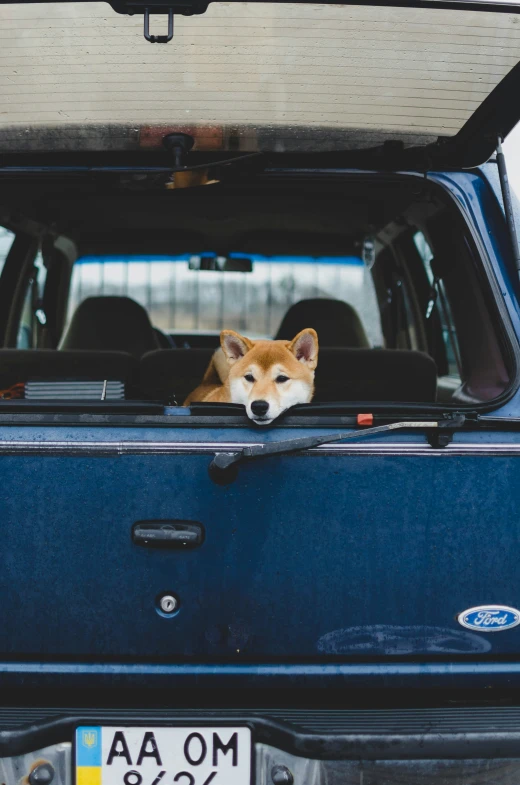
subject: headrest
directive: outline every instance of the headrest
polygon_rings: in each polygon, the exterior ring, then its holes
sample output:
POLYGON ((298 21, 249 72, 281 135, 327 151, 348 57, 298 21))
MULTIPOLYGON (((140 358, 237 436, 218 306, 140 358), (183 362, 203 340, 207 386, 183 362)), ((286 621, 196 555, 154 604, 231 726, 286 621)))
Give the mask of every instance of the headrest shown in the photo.
POLYGON ((77 308, 60 345, 59 349, 80 350, 106 350, 127 352, 138 358, 146 352, 159 348, 158 340, 145 309, 131 298, 112 296, 86 298, 77 308))
POLYGON ((344 401, 434 402, 436 398, 437 376, 436 364, 432 358, 424 353, 412 350, 358 349, 324 348, 320 349, 315 379, 315 401, 331 402, 344 401))
POLYGON ((174 397, 179 404, 200 384, 214 352, 213 348, 197 348, 193 349, 179 349, 154 351, 145 355, 140 361, 141 387, 147 398, 155 400, 165 400, 174 397))
POLYGON ((339 300, 324 298, 313 298, 299 301, 289 308, 283 319, 276 335, 276 339, 292 340, 301 330, 310 327, 316 329, 320 346, 333 347, 369 348, 370 345, 361 321, 356 311, 351 305, 339 300))

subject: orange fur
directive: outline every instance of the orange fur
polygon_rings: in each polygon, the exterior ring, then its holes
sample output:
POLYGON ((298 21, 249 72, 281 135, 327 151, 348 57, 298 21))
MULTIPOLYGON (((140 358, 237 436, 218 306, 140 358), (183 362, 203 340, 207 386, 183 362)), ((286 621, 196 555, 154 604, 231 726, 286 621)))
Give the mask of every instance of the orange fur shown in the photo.
POLYGON ((214 355, 205 373, 201 383, 187 398, 184 405, 188 405, 192 402, 210 402, 243 403, 246 407, 249 416, 257 421, 250 411, 251 402, 265 401, 269 403, 273 418, 264 418, 269 422, 290 406, 299 403, 310 402, 314 391, 314 372, 317 364, 318 338, 315 331, 310 328, 300 332, 292 341, 279 340, 275 341, 261 340, 255 342, 228 329, 221 332, 221 347, 214 355), (288 381, 281 383, 276 380, 286 376, 288 381), (254 383, 247 382, 247 377, 254 378, 254 383))

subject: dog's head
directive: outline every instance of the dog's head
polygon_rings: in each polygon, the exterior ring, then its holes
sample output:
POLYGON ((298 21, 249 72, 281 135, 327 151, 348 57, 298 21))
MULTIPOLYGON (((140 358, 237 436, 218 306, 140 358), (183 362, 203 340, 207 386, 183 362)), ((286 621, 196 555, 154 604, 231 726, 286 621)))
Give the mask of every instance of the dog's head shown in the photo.
POLYGON ((245 405, 247 414, 256 424, 268 425, 283 412, 293 405, 311 402, 314 390, 314 372, 317 365, 318 349, 318 338, 315 330, 309 328, 301 331, 292 341, 252 341, 231 330, 224 330, 221 334, 221 346, 229 367, 228 377, 232 402, 245 405))

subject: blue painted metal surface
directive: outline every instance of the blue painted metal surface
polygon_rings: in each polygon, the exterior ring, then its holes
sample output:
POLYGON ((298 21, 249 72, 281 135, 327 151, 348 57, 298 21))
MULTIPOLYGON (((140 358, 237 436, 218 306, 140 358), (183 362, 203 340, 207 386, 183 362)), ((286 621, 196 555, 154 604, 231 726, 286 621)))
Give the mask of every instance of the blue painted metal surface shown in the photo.
MULTIPOLYGON (((485 662, 472 660, 468 662, 394 662, 314 663, 253 663, 249 664, 209 663, 131 663, 119 661, 96 663, 74 662, 0 662, 0 687, 7 687, 90 687, 179 688, 187 689, 206 688, 230 689, 245 688, 271 689, 293 687, 309 689, 308 698, 310 704, 313 698, 312 690, 327 688, 383 689, 418 688, 476 689, 484 687, 504 688, 517 688, 520 681, 520 664, 516 662, 485 662)), ((339 694, 332 692, 328 694, 333 699, 339 694)), ((233 700, 240 700, 240 696, 235 693, 233 700)))
MULTIPOLYGON (((224 488, 211 483, 207 471, 211 456, 193 453, 172 455, 2 455, 1 460, 0 515, 3 559, 0 577, 0 684, 104 683, 176 684, 333 685, 483 686, 492 683, 520 686, 520 626, 496 636, 465 629, 457 622, 457 614, 476 605, 520 606, 518 563, 520 548, 520 455, 459 454, 432 450, 430 455, 398 454, 325 454, 278 456, 242 465, 236 482, 224 488), (173 518, 201 521, 207 534, 203 546, 187 552, 138 548, 131 540, 131 527, 137 520, 173 518), (156 599, 162 592, 173 592, 180 600, 180 611, 172 619, 157 614, 156 599)), ((0 427, 0 442, 176 442, 190 444, 273 440, 308 434, 304 429, 237 429, 176 427, 172 416, 172 428, 0 427)), ((492 188, 479 172, 432 175, 458 202, 489 257, 513 328, 520 335, 517 282, 511 263, 500 205, 492 188)), ((518 434, 491 432, 457 434, 454 444, 476 447, 518 445, 518 434)), ((392 435, 393 445, 425 447, 424 434, 392 435)), ((520 393, 492 416, 520 417, 520 393)), ((372 443, 388 445, 389 437, 380 437, 372 443)))
MULTIPOLYGON (((0 610, 0 659, 19 663, 3 669, 3 680, 24 672, 19 659, 45 661, 50 654, 62 664, 45 666, 42 674, 76 673, 81 681, 93 666, 66 666, 66 662, 112 662, 111 674, 121 660, 136 662, 135 669, 122 668, 121 676, 175 675, 174 663, 213 663, 211 668, 180 669, 179 674, 218 681, 219 662, 250 667, 221 672, 247 682, 270 672, 258 664, 270 662, 277 681, 311 678, 318 682, 363 674, 363 679, 389 677, 383 661, 402 663, 394 674, 399 681, 451 678, 450 661, 467 661, 470 682, 488 677, 494 657, 519 660, 520 627, 494 637, 465 630, 455 621, 458 613, 478 603, 520 605, 520 588, 516 580, 520 529, 516 512, 520 507, 520 463, 515 457, 457 456, 435 452, 430 456, 317 455, 276 457, 242 466, 238 481, 225 489, 212 484, 207 474, 210 455, 131 455, 96 457, 4 456, 0 513, 4 567, 0 580, 4 601, 0 610), (141 549, 130 541, 133 522, 153 518, 181 518, 202 521, 207 535, 202 548, 184 552, 141 549), (180 613, 170 620, 156 614, 155 599, 163 591, 173 591, 181 601, 180 613), (309 664, 361 664, 369 659, 380 662, 367 670, 305 669, 309 664), (406 661, 443 662, 438 670, 404 668, 406 661), (159 659, 169 665, 165 672, 147 667, 159 659)), ((258 431, 158 430, 78 429, 51 429, 31 434, 30 429, 2 429, 2 439, 52 441, 171 440, 201 442, 225 437, 234 441, 258 439, 258 431)), ((514 435, 478 434, 458 435, 457 444, 513 443, 514 435)), ((412 434, 391 438, 395 445, 424 445, 424 437, 412 434)), ((284 438, 280 428, 264 435, 269 438, 284 438)), ((516 665, 510 673, 520 682, 516 665)))

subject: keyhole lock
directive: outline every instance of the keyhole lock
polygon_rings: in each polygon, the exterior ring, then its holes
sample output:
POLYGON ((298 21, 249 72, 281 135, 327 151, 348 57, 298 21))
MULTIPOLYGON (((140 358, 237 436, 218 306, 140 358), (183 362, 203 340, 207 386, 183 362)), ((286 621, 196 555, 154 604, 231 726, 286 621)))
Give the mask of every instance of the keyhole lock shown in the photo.
POLYGON ((157 600, 157 610, 160 615, 167 617, 174 615, 178 611, 179 605, 179 601, 176 596, 171 593, 166 593, 159 596, 157 600))

